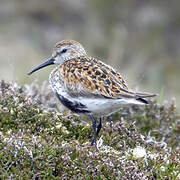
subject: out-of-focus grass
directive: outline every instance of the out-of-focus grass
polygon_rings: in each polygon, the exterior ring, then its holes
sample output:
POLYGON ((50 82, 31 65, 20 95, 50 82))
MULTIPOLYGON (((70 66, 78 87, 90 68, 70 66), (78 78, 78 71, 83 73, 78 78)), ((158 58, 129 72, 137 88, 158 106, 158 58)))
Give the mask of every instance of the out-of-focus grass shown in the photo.
POLYGON ((45 179, 49 178, 54 179, 132 179, 178 179, 180 176, 180 135, 180 118, 177 113, 174 102, 170 102, 162 105, 157 104, 154 100, 148 106, 142 107, 134 106, 130 108, 123 108, 117 113, 103 120, 103 127, 96 147, 89 144, 92 137, 92 129, 90 124, 82 121, 86 118, 82 118, 64 111, 56 105, 56 102, 45 82, 41 87, 35 81, 32 85, 20 86, 16 83, 7 83, 1 80, 0 85, 0 174, 1 179, 17 178, 32 179, 45 179))

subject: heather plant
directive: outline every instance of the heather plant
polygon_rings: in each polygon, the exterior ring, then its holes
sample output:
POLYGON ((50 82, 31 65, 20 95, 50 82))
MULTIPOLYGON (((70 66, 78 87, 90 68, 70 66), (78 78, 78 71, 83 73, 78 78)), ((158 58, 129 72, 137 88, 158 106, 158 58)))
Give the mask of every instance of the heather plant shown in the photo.
POLYGON ((27 85, 21 86, 14 82, 12 83, 1 81, 0 86, 0 179, 45 179, 107 179, 176 179, 180 178, 180 119, 176 110, 176 106, 174 101, 159 104, 155 101, 150 102, 148 106, 139 107, 135 106, 127 108, 123 108, 118 112, 108 117, 103 122, 103 127, 98 138, 97 146, 90 146, 90 142, 92 134, 91 124, 86 118, 73 114, 62 107, 53 95, 46 82, 40 86, 37 81, 27 85))

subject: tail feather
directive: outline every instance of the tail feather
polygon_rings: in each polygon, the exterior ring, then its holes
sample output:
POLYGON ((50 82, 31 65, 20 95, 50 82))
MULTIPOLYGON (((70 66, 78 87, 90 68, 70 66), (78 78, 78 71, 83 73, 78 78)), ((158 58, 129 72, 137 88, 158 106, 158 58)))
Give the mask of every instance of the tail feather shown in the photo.
POLYGON ((141 93, 137 92, 139 93, 135 93, 137 97, 137 98, 141 98, 154 97, 158 95, 156 94, 151 94, 145 93, 141 93))
POLYGON ((148 101, 142 98, 139 98, 135 99, 145 104, 148 104, 148 101))
POLYGON ((148 101, 145 99, 143 98, 154 97, 158 95, 154 94, 142 93, 141 93, 136 93, 136 97, 138 97, 135 99, 145 104, 148 104, 148 101))

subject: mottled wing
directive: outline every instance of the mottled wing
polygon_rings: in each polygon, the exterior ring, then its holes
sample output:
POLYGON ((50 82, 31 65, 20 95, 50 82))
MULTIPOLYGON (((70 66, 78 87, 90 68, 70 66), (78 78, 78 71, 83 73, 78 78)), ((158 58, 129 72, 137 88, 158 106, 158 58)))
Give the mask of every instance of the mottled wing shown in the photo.
POLYGON ((125 82, 122 78, 119 73, 118 73, 112 68, 97 60, 90 57, 85 57, 85 56, 77 59, 73 59, 65 62, 58 68, 58 72, 64 80, 64 84, 68 91, 72 96, 94 96, 112 98, 116 98, 122 96, 133 97, 134 95, 135 94, 129 92, 127 86, 125 82))
POLYGON ((111 67, 107 65, 102 62, 90 57, 89 57, 84 56, 77 59, 74 59, 67 61, 60 66, 58 70, 61 75, 62 79, 64 79, 64 84, 68 91, 71 96, 83 96, 90 97, 94 96, 112 98, 119 98, 123 97, 132 98, 137 98, 136 94, 129 91, 127 85, 119 73, 117 72, 111 67))

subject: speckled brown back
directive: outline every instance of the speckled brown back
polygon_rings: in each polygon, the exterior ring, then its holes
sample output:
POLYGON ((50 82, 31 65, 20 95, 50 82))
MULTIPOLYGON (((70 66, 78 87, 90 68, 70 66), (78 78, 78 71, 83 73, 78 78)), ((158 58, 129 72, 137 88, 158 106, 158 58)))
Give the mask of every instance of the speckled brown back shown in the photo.
POLYGON ((100 95, 104 97, 113 98, 118 98, 122 96, 129 97, 133 97, 136 95, 133 93, 128 91, 128 89, 127 85, 118 72, 117 72, 111 67, 107 65, 102 62, 90 57, 84 56, 83 56, 76 59, 72 59, 68 61, 67 61, 58 68, 58 74, 60 73, 62 77, 63 80, 64 78, 64 83, 68 89, 68 90, 73 92, 74 95, 76 93, 81 94, 85 94, 89 93, 93 95, 100 95))

